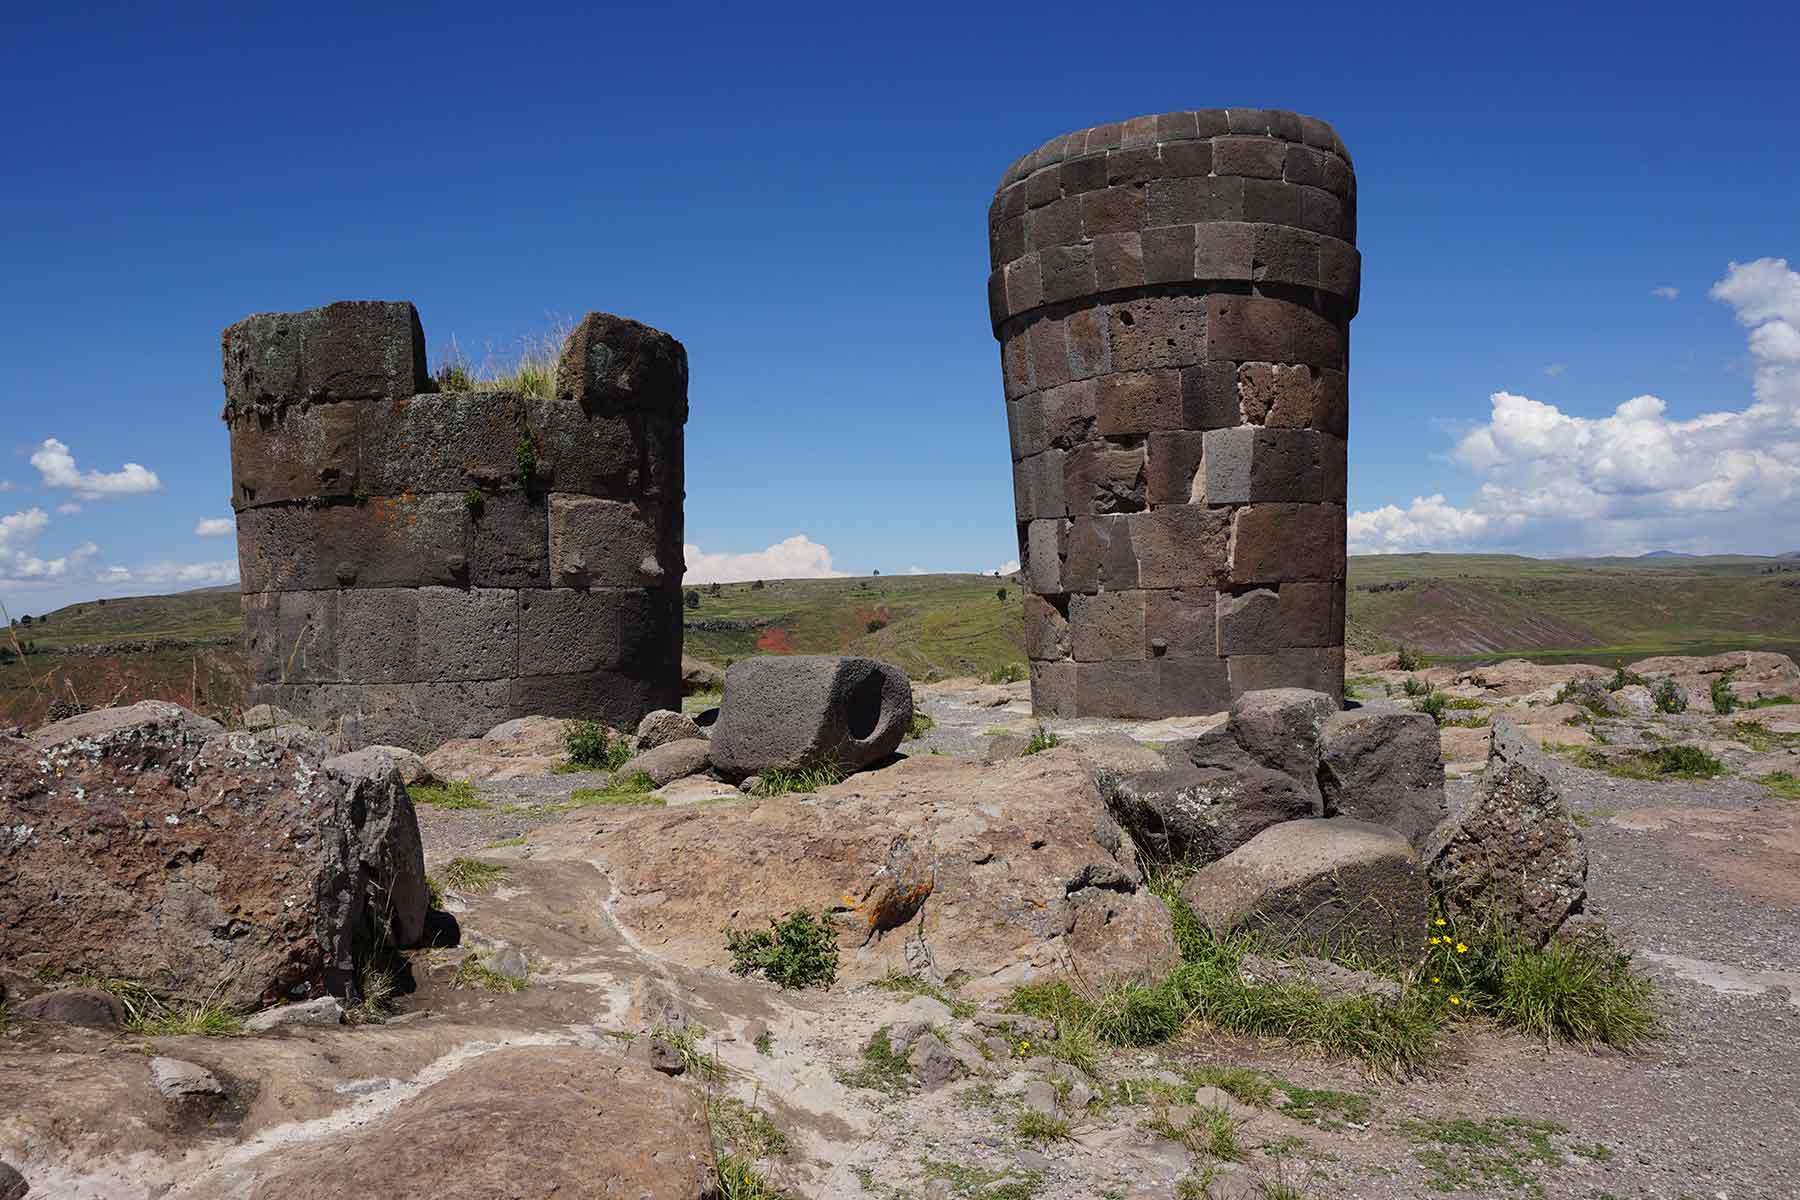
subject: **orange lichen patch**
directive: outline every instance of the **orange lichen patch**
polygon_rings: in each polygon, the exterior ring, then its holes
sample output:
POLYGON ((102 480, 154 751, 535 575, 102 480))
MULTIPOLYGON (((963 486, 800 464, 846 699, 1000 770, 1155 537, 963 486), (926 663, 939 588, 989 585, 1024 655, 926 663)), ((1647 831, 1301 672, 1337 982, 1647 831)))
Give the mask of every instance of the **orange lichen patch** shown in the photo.
POLYGON ((864 915, 866 927, 865 942, 878 933, 904 925, 913 919, 934 887, 935 877, 911 880, 888 874, 878 880, 855 909, 864 915))

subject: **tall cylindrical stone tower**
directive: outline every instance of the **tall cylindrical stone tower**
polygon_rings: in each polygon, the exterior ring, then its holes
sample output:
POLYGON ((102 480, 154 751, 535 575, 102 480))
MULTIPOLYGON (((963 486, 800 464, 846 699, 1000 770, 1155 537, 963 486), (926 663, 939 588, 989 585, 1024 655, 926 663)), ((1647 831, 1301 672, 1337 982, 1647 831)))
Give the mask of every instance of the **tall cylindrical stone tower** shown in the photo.
POLYGON ((505 391, 439 392, 432 389, 419 317, 408 303, 343 302, 303 313, 254 315, 223 332, 223 360, 251 697, 339 727, 348 745, 386 743, 425 751, 453 737, 477 736, 510 717, 533 714, 592 718, 623 727, 680 699, 683 456, 688 360, 678 340, 632 320, 591 313, 569 334, 550 398, 505 391))
POLYGON ((1217 711, 1245 690, 1295 685, 1342 695, 1348 332, 1359 294, 1354 175, 1344 146, 1325 122, 1283 111, 1233 108, 1139 117, 1054 138, 1007 170, 990 209, 992 323, 1002 347, 1034 709, 1041 715, 1163 716, 1217 711))

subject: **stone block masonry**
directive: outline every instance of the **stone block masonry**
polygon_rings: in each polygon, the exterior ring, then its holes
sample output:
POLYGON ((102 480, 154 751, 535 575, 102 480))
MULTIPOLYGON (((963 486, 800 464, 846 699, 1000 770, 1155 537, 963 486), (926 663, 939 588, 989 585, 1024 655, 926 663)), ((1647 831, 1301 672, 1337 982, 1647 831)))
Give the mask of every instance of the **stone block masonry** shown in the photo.
POLYGON ((1342 695, 1349 330, 1359 295, 1355 176, 1345 147, 1327 123, 1285 111, 1232 108, 1143 116, 1054 138, 1007 169, 990 208, 990 319, 999 342, 1010 434, 1034 709, 1041 715, 1155 717, 1222 710, 1244 691, 1289 685, 1342 695))
POLYGON ((252 702, 271 702, 319 723, 336 723, 348 748, 381 742, 426 751, 451 738, 477 736, 510 717, 533 714, 590 718, 628 729, 652 709, 679 707, 680 682, 684 427, 687 416, 687 359, 681 342, 635 321, 596 312, 582 319, 565 343, 552 399, 506 391, 436 392, 427 372, 423 331, 412 304, 344 301, 304 313, 254 315, 223 332, 224 379, 252 702))

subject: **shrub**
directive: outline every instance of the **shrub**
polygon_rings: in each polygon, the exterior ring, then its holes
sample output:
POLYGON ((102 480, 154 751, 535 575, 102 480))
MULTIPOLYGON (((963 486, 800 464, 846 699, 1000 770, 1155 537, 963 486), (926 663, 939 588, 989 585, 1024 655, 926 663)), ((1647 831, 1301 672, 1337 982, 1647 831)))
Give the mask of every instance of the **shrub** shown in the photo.
POLYGON ((1667 777, 1698 778, 1712 778, 1724 773, 1723 763, 1698 747, 1684 745, 1660 746, 1646 757, 1658 774, 1667 777))
POLYGON ((1712 681, 1710 687, 1711 700, 1715 713, 1728 714, 1738 706, 1736 698, 1730 689, 1732 672, 1726 671, 1712 681))
POLYGON ((906 1059, 893 1048, 888 1026, 882 1026, 870 1037, 861 1050, 862 1066, 839 1074, 839 1081, 849 1087, 875 1090, 893 1096, 911 1087, 913 1080, 911 1069, 906 1059))
POLYGON ((1608 691, 1617 691, 1628 686, 1647 686, 1647 681, 1644 677, 1628 670, 1621 664, 1616 666, 1614 677, 1608 686, 1608 691))
POLYGON ((593 770, 597 769, 616 770, 632 757, 630 748, 620 739, 615 740, 609 730, 601 723, 585 720, 573 720, 564 725, 564 752, 569 765, 578 769, 593 770))
POLYGON ((915 710, 910 727, 903 736, 903 740, 917 740, 936 726, 935 720, 927 714, 915 710))
POLYGON ((1409 676, 1403 681, 1402 688, 1404 695, 1411 697, 1418 697, 1430 694, 1432 690, 1431 685, 1415 676, 1409 676))
POLYGON ((1039 725, 1027 743, 1021 756, 1028 756, 1054 748, 1060 744, 1060 737, 1053 731, 1047 730, 1043 725, 1039 725))
POLYGON ((887 622, 880 618, 873 618, 868 621, 866 625, 866 632, 870 634, 874 634, 887 626, 887 622))
POLYGON ((518 436, 516 448, 516 463, 521 482, 527 485, 536 473, 539 461, 539 442, 537 432, 527 423, 521 426, 518 436))
POLYGON ((987 674, 985 678, 988 684, 1010 684, 1024 681, 1028 676, 1027 668, 1023 663, 1015 662, 1009 662, 987 674))
POLYGON ((1685 712, 1687 708, 1687 701, 1679 685, 1672 679, 1663 679, 1652 690, 1652 700, 1657 711, 1666 714, 1675 714, 1685 712))
POLYGON ((741 975, 760 974, 781 988, 828 987, 836 980, 839 952, 829 910, 814 912, 800 908, 777 920, 771 917, 769 929, 744 931, 725 927, 726 945, 733 958, 732 971, 741 975))
POLYGON ((465 507, 473 519, 479 520, 485 510, 485 496, 479 489, 469 489, 464 496, 465 507))
POLYGON ((1783 799, 1800 800, 1800 777, 1790 772, 1778 771, 1761 776, 1758 781, 1783 799))
POLYGON ((689 610, 697 610, 701 605, 701 596, 698 590, 690 590, 685 594, 684 603, 689 610))
POLYGON ((1426 664, 1422 656, 1415 653, 1407 647, 1403 646, 1397 651, 1396 664, 1398 670, 1410 672, 1422 669, 1426 664))
POLYGON ((1436 724, 1440 725, 1444 724, 1444 714, 1447 707, 1446 698, 1440 693, 1432 692, 1419 701, 1415 706, 1416 710, 1430 715, 1436 724))

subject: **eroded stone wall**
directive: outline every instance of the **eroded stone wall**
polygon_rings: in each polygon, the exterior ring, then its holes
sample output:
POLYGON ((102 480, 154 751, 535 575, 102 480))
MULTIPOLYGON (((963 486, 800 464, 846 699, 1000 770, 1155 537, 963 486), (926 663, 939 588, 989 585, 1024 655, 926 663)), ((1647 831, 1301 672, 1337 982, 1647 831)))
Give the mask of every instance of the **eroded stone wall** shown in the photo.
POLYGON ((1273 109, 1213 109, 1141 117, 1058 136, 1007 170, 990 208, 991 322, 1002 347, 1034 710, 1043 715, 1159 716, 1217 711, 1247 689, 1295 685, 1342 694, 1348 333, 1359 291, 1355 179, 1345 147, 1325 122, 1273 109))
POLYGON ((387 743, 423 750, 527 713, 586 717, 630 727, 649 709, 677 706, 680 696, 683 456, 687 374, 686 352, 676 339, 634 321, 599 313, 585 317, 565 344, 552 400, 513 392, 434 392, 418 316, 408 303, 344 302, 301 313, 255 315, 225 330, 222 340, 247 657, 252 671, 252 697, 340 727, 350 745, 387 743))

